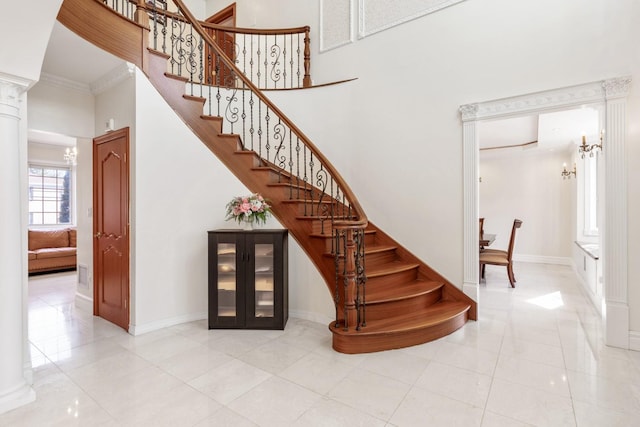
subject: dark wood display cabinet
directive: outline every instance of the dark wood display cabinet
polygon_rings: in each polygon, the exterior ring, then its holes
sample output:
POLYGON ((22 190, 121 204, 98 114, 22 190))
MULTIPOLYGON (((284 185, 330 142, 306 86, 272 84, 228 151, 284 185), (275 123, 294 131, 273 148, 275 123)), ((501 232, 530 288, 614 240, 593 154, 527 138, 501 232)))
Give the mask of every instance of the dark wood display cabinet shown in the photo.
POLYGON ((288 318, 288 230, 214 230, 208 232, 208 329, 231 328, 264 329, 284 329, 288 318))

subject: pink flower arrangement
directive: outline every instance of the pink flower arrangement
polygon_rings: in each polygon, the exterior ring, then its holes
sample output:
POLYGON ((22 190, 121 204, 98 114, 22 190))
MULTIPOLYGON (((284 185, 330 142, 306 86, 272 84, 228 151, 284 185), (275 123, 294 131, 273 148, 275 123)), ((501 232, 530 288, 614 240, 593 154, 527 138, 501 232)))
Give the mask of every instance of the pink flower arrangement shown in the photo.
POLYGON ((255 222, 264 224, 271 213, 271 207, 265 199, 259 194, 255 193, 247 196, 238 196, 233 198, 226 206, 226 220, 230 220, 233 219, 239 223, 243 222, 247 222, 251 223, 255 222))

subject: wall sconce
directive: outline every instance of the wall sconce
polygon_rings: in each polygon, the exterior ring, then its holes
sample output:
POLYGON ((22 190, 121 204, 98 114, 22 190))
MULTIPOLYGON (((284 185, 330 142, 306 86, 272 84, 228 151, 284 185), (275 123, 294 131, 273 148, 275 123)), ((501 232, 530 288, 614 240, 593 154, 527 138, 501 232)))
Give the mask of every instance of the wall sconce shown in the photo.
POLYGON ((573 174, 575 178, 576 175, 576 165, 574 162, 574 166, 572 171, 567 170, 567 164, 565 163, 563 163, 563 170, 561 173, 563 179, 567 179, 568 178, 570 179, 572 174, 573 174))
POLYGON ((594 150, 597 149, 601 151, 603 147, 603 141, 604 129, 600 133, 600 144, 592 144, 590 145, 586 143, 586 137, 583 133, 582 138, 582 144, 578 147, 578 151, 582 159, 584 159, 586 153, 589 153, 589 157, 593 157, 594 150))
POLYGON ((78 163, 76 162, 77 156, 77 149, 75 146, 71 148, 67 147, 65 151, 64 158, 67 163, 68 164, 72 165, 76 165, 78 163))

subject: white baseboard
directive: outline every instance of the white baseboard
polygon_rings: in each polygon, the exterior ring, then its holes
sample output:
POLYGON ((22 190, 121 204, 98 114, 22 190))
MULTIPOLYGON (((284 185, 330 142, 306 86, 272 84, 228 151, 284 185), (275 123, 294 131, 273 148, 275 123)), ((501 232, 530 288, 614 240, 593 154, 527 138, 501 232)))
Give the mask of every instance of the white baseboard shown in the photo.
POLYGON ((462 291, 469 297, 476 302, 478 302, 479 298, 479 288, 478 284, 470 282, 467 282, 463 283, 462 291))
POLYGON ((320 314, 311 312, 294 310, 289 310, 289 316, 305 320, 308 320, 317 323, 328 325, 336 319, 320 314))
POLYGON ((81 310, 88 313, 93 313, 94 304, 93 302, 93 298, 89 297, 78 292, 76 292, 75 297, 75 306, 79 308, 81 310))
POLYGON ((538 255, 514 254, 512 259, 517 262, 521 262, 538 263, 547 264, 564 265, 571 266, 572 262, 570 257, 562 257, 542 256, 538 255))
POLYGON ((140 335, 161 329, 184 323, 206 319, 208 318, 208 312, 202 312, 200 313, 196 313, 160 320, 139 325, 130 324, 128 331, 130 334, 135 336, 140 335))
POLYGON ((0 414, 8 412, 14 409, 32 402, 36 400, 36 394, 32 387, 24 383, 22 386, 3 395, 0 395, 0 414))
POLYGON ((636 331, 630 331, 629 334, 629 348, 632 350, 636 351, 640 351, 640 332, 636 331))

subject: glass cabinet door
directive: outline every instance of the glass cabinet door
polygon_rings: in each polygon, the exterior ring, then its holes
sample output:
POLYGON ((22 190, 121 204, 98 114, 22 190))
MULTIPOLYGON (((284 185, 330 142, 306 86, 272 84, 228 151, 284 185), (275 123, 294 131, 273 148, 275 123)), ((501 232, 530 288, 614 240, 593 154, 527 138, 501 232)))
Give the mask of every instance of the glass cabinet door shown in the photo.
POLYGON ((218 309, 217 313, 219 317, 236 317, 237 282, 236 247, 236 243, 217 243, 217 255, 218 263, 217 268, 218 272, 217 291, 218 309))
POLYGON ((274 315, 274 246, 271 242, 267 244, 259 243, 255 245, 255 263, 254 279, 255 277, 254 317, 259 318, 272 318, 274 315))

